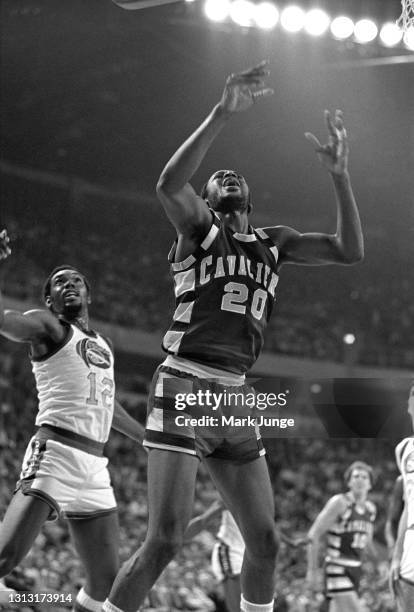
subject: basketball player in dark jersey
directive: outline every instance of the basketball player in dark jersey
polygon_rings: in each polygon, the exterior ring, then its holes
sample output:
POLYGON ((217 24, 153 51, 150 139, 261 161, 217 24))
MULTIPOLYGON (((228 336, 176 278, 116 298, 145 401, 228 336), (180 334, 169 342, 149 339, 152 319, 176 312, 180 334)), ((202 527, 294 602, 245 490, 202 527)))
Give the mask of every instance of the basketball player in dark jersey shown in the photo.
POLYGON ((185 530, 191 517, 198 458, 204 461, 225 503, 237 522, 246 545, 241 576, 241 611, 246 612, 273 612, 274 574, 278 545, 274 521, 274 500, 262 442, 255 423, 243 430, 228 425, 230 407, 225 403, 226 391, 232 390, 245 397, 250 388, 245 384, 244 375, 256 360, 262 347, 264 331, 271 313, 280 268, 283 263, 324 264, 332 263, 349 264, 359 261, 363 255, 363 242, 359 216, 352 192, 347 168, 348 146, 341 112, 337 111, 333 119, 326 113, 329 141, 324 147, 311 133, 307 135, 332 178, 338 209, 336 234, 302 234, 288 227, 280 226, 254 230, 248 222, 253 201, 246 180, 239 172, 227 169, 213 173, 199 197, 189 182, 215 139, 231 118, 274 93, 263 82, 269 71, 265 61, 251 69, 227 78, 222 98, 198 129, 188 138, 167 163, 158 182, 157 193, 167 215, 177 232, 177 240, 170 255, 176 300, 173 322, 162 343, 169 356, 155 374, 149 399, 145 446, 150 449, 148 467, 149 523, 146 541, 120 571, 104 608, 106 612, 135 612, 165 566, 181 547, 185 530), (213 417, 224 426, 216 427, 213 417))
POLYGON ((333 496, 327 503, 314 522, 308 534, 308 564, 307 583, 311 591, 317 591, 320 587, 318 577, 318 559, 321 539, 326 536, 326 547, 324 569, 324 591, 329 604, 329 612, 358 612, 362 609, 358 595, 362 561, 362 553, 372 541, 373 525, 376 515, 376 506, 366 498, 372 485, 372 468, 363 462, 356 461, 345 471, 345 480, 349 488, 347 493, 333 496))
MULTIPOLYGON (((47 308, 22 312, 4 309, 0 290, 0 334, 13 341, 28 343, 38 394, 37 431, 30 441, 23 462, 20 478, 0 527, 0 579, 8 574, 27 554, 45 521, 53 519, 59 514, 67 519, 72 540, 86 572, 86 583, 77 595, 72 609, 76 612, 99 612, 119 567, 119 537, 117 507, 107 468, 108 459, 102 455, 111 427, 141 442, 143 435, 143 427, 126 412, 116 400, 113 366, 113 351, 109 340, 90 329, 88 310, 90 293, 88 281, 80 272, 69 266, 62 266, 52 271, 45 285, 44 296, 47 308)), ((11 253, 7 233, 4 229, 0 234, 0 259, 6 259, 11 253)))

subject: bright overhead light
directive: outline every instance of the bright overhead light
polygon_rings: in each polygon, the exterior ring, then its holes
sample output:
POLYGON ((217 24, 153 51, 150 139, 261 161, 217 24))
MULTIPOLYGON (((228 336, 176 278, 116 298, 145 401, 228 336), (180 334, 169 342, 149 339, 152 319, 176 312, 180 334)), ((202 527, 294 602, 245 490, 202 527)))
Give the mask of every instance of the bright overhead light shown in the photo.
POLYGON ((405 44, 409 49, 414 51, 414 26, 411 26, 407 31, 405 34, 403 39, 405 44))
POLYGON ((330 28, 333 36, 338 39, 343 40, 349 38, 353 34, 354 30, 354 25, 353 21, 349 18, 345 16, 339 16, 332 21, 330 28))
POLYGON ((388 22, 383 25, 380 32, 380 38, 383 44, 389 47, 391 47, 397 44, 402 40, 403 34, 402 30, 393 22, 388 22))
POLYGON ((329 27, 330 19, 326 12, 319 9, 314 9, 307 12, 305 18, 305 31, 311 35, 318 36, 324 34, 329 27))
POLYGON ((300 7, 296 6, 288 6, 282 11, 281 18, 281 23, 284 28, 288 31, 293 33, 299 31, 303 28, 305 19, 305 13, 300 7))
POLYGON ((206 15, 210 20, 218 22, 223 21, 229 16, 230 6, 230 2, 227 0, 206 0, 204 7, 204 11, 206 15))
POLYGON ((230 16, 232 20, 236 23, 241 26, 248 26, 252 25, 255 6, 253 3, 247 0, 235 0, 230 7, 230 16))
POLYGON ((270 2, 262 2, 255 7, 254 16, 254 20, 257 26, 264 29, 271 29, 275 27, 279 19, 279 12, 276 6, 270 2))
POLYGON ((358 42, 363 43, 367 43, 373 41, 376 37, 378 33, 378 29, 376 25, 372 20, 368 19, 361 19, 355 24, 354 33, 355 38, 358 42))
POLYGON ((352 333, 348 333, 343 336, 343 342, 348 345, 352 345, 355 343, 356 339, 355 335, 352 333))

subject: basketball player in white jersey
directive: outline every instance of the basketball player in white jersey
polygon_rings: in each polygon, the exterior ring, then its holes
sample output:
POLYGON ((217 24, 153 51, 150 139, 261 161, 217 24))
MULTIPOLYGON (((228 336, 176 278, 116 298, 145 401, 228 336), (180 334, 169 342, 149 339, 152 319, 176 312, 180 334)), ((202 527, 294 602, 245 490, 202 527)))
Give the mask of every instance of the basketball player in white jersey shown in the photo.
MULTIPOLYGON (((27 554, 44 522, 60 515, 67 518, 72 539, 86 572, 86 583, 77 596, 74 608, 75 612, 99 612, 111 586, 118 569, 118 527, 117 508, 103 451, 111 426, 137 440, 142 441, 143 427, 128 415, 116 401, 113 365, 113 352, 109 341, 89 328, 88 309, 90 298, 89 283, 79 271, 67 265, 55 269, 49 276, 44 287, 44 296, 47 309, 24 312, 4 309, 0 294, 0 334, 13 341, 29 343, 29 352, 38 391, 39 410, 36 420, 37 431, 28 445, 17 486, 0 528, 0 578, 8 574, 27 554)), ((7 233, 4 229, 0 234, 0 259, 6 259, 11 253, 7 233)))
POLYGON ((363 462, 356 461, 345 471, 345 480, 350 491, 331 497, 315 520, 308 534, 308 567, 306 581, 310 590, 314 592, 320 590, 318 570, 319 552, 322 538, 326 537, 326 548, 324 566, 324 587, 326 599, 329 603, 329 612, 360 612, 362 608, 358 593, 362 561, 362 552, 372 543, 373 525, 376 515, 376 507, 367 497, 372 485, 372 468, 363 462))
MULTIPOLYGON (((412 612, 414 608, 414 435, 401 441, 396 448, 396 460, 403 479, 404 491, 404 509, 399 524, 398 533, 393 555, 390 572, 390 585, 396 599, 399 611, 404 612, 412 612)), ((411 389, 408 405, 408 411, 412 419, 414 430, 414 385, 411 389)))
POLYGON ((185 538, 190 539, 200 532, 208 527, 210 522, 220 515, 220 526, 216 536, 217 540, 212 552, 211 565, 214 576, 222 586, 225 601, 228 612, 239 612, 241 592, 240 577, 245 549, 245 544, 241 533, 232 515, 224 506, 222 502, 219 500, 214 502, 204 513, 191 520, 185 533, 185 538))

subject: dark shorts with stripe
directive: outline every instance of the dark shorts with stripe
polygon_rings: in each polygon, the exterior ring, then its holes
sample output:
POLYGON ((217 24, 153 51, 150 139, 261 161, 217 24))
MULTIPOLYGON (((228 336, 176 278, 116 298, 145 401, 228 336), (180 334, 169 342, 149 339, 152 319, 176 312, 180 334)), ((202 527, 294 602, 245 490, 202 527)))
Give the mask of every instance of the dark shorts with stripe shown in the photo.
POLYGON ((254 389, 250 385, 233 386, 223 385, 211 379, 203 379, 161 364, 156 371, 152 381, 148 402, 147 422, 144 443, 145 447, 176 451, 202 457, 213 457, 240 463, 250 462, 265 454, 258 426, 252 423, 253 411, 248 404, 255 395, 254 389))
POLYGON ((350 566, 345 566, 333 563, 329 561, 330 562, 325 562, 324 570, 325 586, 325 594, 327 599, 332 599, 336 594, 354 591, 358 594, 359 587, 361 576, 361 566, 354 567, 350 566))

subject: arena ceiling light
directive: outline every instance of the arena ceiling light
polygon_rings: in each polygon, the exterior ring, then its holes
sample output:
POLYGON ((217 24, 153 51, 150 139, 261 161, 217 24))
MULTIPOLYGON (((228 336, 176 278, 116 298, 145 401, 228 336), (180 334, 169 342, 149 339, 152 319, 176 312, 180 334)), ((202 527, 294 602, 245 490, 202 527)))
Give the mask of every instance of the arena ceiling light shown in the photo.
POLYGON ((330 27, 332 35, 336 38, 340 40, 344 40, 348 38, 353 34, 354 30, 354 24, 352 20, 348 17, 344 16, 339 16, 332 20, 330 27))
POLYGON ((328 14, 324 11, 320 9, 312 9, 306 13, 305 18, 304 28, 307 33, 314 36, 318 36, 322 35, 326 32, 329 27, 330 21, 328 14))
POLYGON ((204 7, 204 11, 206 15, 210 20, 218 22, 224 21, 229 15, 230 11, 230 2, 227 0, 206 0, 204 7))
POLYGON ((368 43, 373 41, 376 37, 378 33, 378 29, 376 25, 372 20, 368 19, 361 19, 355 24, 354 31, 354 35, 357 42, 362 43, 368 43))
POLYGON ((281 14, 281 24, 286 31, 293 33, 298 32, 303 29, 305 21, 305 14, 304 10, 299 7, 295 5, 286 7, 281 14))
POLYGON ((254 18, 255 24, 259 27, 263 29, 270 29, 274 28, 277 24, 279 19, 279 12, 277 8, 273 3, 269 2, 262 2, 255 7, 254 18))
POLYGON ((255 8, 255 5, 251 2, 247 0, 235 0, 230 7, 230 16, 233 21, 237 24, 243 27, 247 27, 253 25, 253 16, 255 8))
POLYGON ((414 26, 408 29, 403 38, 404 42, 408 49, 413 50, 414 52, 414 26))
POLYGON ((379 34, 381 42, 386 46, 389 47, 395 46, 396 44, 400 43, 403 37, 403 32, 396 24, 392 22, 388 22, 383 25, 381 29, 379 34))

